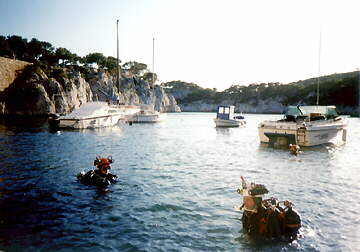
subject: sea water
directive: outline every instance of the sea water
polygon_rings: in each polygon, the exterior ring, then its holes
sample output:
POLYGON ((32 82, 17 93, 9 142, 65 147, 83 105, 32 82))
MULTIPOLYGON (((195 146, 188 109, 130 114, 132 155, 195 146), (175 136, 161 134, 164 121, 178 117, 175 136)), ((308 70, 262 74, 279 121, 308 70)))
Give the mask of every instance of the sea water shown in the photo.
POLYGON ((360 205, 359 201, 360 183, 360 119, 349 118, 347 142, 344 146, 326 145, 303 149, 299 157, 291 156, 287 149, 273 148, 259 144, 257 126, 262 120, 279 119, 280 115, 245 115, 247 122, 246 127, 225 129, 215 128, 214 113, 170 113, 164 123, 123 125, 106 129, 74 131, 53 131, 49 129, 46 120, 8 119, 0 121, 0 251, 360 251, 360 205), (293 243, 279 242, 256 244, 242 234, 241 212, 235 211, 233 207, 241 205, 242 199, 236 191, 241 185, 240 176, 244 176, 246 180, 267 185, 271 196, 292 201, 302 217, 301 237, 293 243), (76 176, 79 172, 93 169, 93 160, 97 155, 112 156, 115 161, 110 172, 119 176, 119 181, 105 189, 82 185, 77 181, 76 176))

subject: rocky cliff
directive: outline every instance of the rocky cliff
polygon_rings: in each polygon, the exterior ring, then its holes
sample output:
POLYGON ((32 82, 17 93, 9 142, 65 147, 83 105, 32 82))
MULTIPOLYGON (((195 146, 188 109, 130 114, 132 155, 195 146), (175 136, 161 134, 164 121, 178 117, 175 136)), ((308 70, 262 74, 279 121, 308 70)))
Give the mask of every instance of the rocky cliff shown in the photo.
MULTIPOLYGON (((79 107, 84 103, 92 101, 115 101, 118 93, 114 78, 105 72, 96 72, 94 71, 86 76, 77 71, 65 69, 66 73, 66 77, 56 78, 58 79, 50 78, 39 68, 32 65, 28 65, 23 70, 13 82, 10 78, 6 80, 2 79, 6 87, 0 94, 0 114, 5 115, 48 115, 52 113, 66 114, 79 107)), ((161 86, 150 87, 148 83, 134 79, 126 78, 122 78, 120 88, 120 102, 124 104, 153 104, 155 109, 162 112, 181 112, 180 108, 177 105, 174 97, 165 93, 161 86)))
POLYGON ((0 92, 7 88, 18 76, 23 70, 27 65, 32 64, 27 62, 0 57, 0 92))

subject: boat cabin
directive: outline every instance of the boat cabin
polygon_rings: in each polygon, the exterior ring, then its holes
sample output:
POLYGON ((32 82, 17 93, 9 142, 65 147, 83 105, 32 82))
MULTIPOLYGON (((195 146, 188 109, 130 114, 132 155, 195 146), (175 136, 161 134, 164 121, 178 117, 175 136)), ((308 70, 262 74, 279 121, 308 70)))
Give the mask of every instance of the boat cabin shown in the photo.
POLYGON ((285 117, 284 121, 293 121, 295 122, 300 120, 301 121, 312 121, 321 120, 334 119, 338 117, 339 116, 336 110, 336 106, 318 106, 314 105, 316 106, 288 106, 285 113, 285 117))
POLYGON ((234 118, 234 114, 235 106, 231 105, 232 106, 218 106, 217 111, 217 119, 228 120, 232 120, 234 118))

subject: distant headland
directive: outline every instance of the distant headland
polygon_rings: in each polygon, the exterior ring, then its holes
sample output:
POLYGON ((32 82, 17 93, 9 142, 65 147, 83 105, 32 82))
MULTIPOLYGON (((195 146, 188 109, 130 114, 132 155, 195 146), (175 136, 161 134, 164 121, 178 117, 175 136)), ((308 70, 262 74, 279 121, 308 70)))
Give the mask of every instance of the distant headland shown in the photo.
MULTIPOLYGON (((236 105, 236 112, 253 113, 283 113, 287 105, 316 105, 317 87, 318 78, 312 78, 287 84, 275 83, 265 83, 245 85, 233 85, 229 88, 220 92, 215 89, 203 88, 193 83, 187 83, 180 81, 174 81, 162 84, 166 91, 174 96, 182 111, 201 111, 205 112, 216 111, 217 106, 221 104, 226 105, 236 105)), ((319 105, 335 105, 340 113, 355 116, 359 116, 359 96, 360 76, 358 71, 334 74, 320 77, 319 81, 320 85, 319 100, 319 105)))

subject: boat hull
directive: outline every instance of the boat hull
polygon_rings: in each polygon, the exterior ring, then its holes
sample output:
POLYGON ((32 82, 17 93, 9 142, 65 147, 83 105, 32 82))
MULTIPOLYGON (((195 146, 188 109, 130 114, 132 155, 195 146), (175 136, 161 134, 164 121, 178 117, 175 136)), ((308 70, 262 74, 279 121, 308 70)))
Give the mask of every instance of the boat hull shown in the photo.
POLYGON ((216 127, 237 127, 241 126, 245 124, 245 120, 227 120, 215 118, 214 121, 216 125, 216 127))
POLYGON ((341 144, 346 142, 346 126, 343 122, 325 123, 313 124, 306 126, 301 124, 291 123, 282 123, 275 126, 274 124, 267 125, 266 123, 262 123, 258 128, 260 142, 265 143, 278 145, 282 145, 297 144, 300 146, 314 146, 328 143, 341 144))
POLYGON ((120 115, 112 115, 100 117, 85 118, 71 119, 59 119, 59 127, 62 128, 85 129, 88 128, 92 129, 94 128, 111 127, 117 124, 118 124, 119 120, 122 119, 123 115, 119 114, 120 115))
POLYGON ((160 114, 155 114, 143 115, 145 114, 134 115, 132 119, 132 122, 137 123, 153 123, 160 122, 165 120, 167 115, 162 113, 158 113, 160 114))
POLYGON ((118 124, 119 120, 125 120, 126 116, 130 116, 140 111, 140 109, 138 106, 126 105, 110 105, 105 102, 90 102, 82 105, 79 109, 75 110, 69 114, 59 117, 53 116, 50 118, 55 118, 54 120, 58 121, 58 127, 61 128, 84 129, 89 129, 107 127, 111 127, 118 124))

